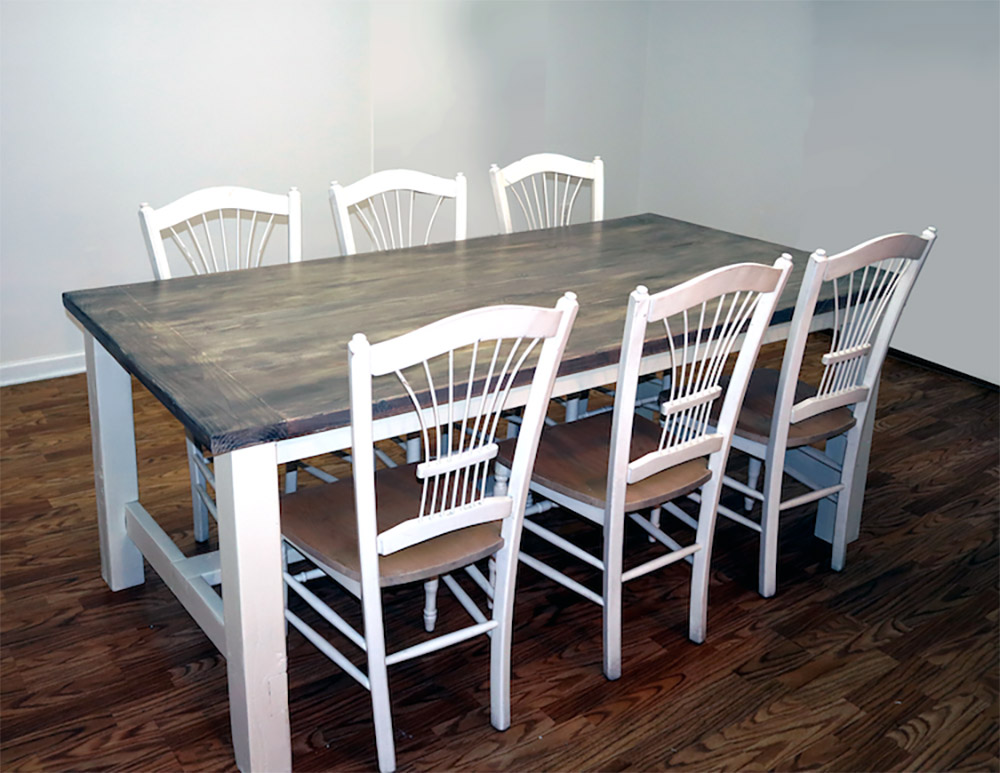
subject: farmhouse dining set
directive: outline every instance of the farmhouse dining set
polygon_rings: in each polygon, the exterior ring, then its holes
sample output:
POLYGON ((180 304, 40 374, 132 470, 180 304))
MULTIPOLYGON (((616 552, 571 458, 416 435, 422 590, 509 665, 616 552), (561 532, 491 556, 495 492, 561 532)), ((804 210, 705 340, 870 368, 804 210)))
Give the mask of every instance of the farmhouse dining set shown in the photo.
POLYGON ((146 559, 225 656, 236 761, 241 770, 291 770, 285 638, 286 621, 371 693, 378 767, 396 769, 387 668, 481 635, 489 637, 491 722, 500 731, 510 726, 511 636, 518 564, 541 573, 603 609, 603 671, 609 680, 622 675, 623 587, 627 582, 674 563, 690 565, 689 638, 698 643, 708 635, 708 577, 717 515, 759 532, 759 592, 775 594, 780 513, 815 501, 818 535, 832 543, 832 569, 843 569, 848 542, 857 537, 879 374, 895 326, 936 233, 884 235, 834 255, 812 254, 653 214, 604 220, 604 164, 545 152, 489 169, 500 235, 467 239, 467 181, 405 170, 380 171, 350 185, 332 184, 328 193, 342 256, 302 262, 300 197, 232 187, 202 189, 157 209, 141 204, 140 219, 156 282, 65 293, 63 302, 85 333, 103 576, 113 591, 143 583, 146 559), (185 426, 196 541, 205 542, 217 521, 218 550, 186 557, 140 502, 131 397, 133 375, 185 426), (383 618, 383 589, 409 583, 423 584, 425 641, 390 651, 383 618), (590 523, 602 535, 600 555, 581 546, 546 515, 557 507, 590 523), (808 335, 820 329, 833 330, 817 384, 800 380, 808 335), (363 625, 356 627, 328 604, 331 578, 359 600, 363 625), (658 549, 638 562, 625 554, 625 526, 641 530, 658 549), (446 588, 470 617, 460 625, 438 621, 437 594, 446 588), (762 343, 786 339, 780 372, 754 367, 762 343), (310 457, 340 453, 352 474, 338 480, 310 457), (733 449, 749 459, 740 481, 726 473, 733 449), (543 551, 530 554, 520 546, 524 530, 543 551))

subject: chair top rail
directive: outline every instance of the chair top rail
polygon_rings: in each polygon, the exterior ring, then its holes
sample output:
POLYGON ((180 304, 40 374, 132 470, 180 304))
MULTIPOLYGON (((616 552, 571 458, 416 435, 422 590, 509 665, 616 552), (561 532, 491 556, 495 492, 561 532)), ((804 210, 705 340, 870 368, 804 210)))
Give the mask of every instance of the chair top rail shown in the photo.
MULTIPOLYGON (((277 194, 236 186, 215 186, 195 191, 159 208, 154 209, 147 203, 142 203, 139 207, 151 209, 153 221, 159 231, 209 212, 234 209, 260 212, 284 216, 290 215, 290 194, 277 194)), ((289 190, 298 196, 298 189, 293 187, 289 190)))
POLYGON ((342 193, 342 200, 348 207, 379 194, 395 190, 413 191, 425 194, 453 198, 458 195, 459 187, 465 176, 460 171, 454 178, 446 178, 415 170, 403 169, 392 169, 374 173, 352 184, 341 185, 336 181, 331 182, 331 188, 337 186, 342 193))
POLYGON ((511 163, 501 169, 496 163, 491 166, 491 170, 499 170, 508 186, 532 175, 544 172, 552 172, 573 177, 587 179, 594 179, 597 173, 597 166, 604 167, 600 156, 595 156, 593 161, 584 161, 560 154, 550 153, 540 153, 527 156, 511 163))

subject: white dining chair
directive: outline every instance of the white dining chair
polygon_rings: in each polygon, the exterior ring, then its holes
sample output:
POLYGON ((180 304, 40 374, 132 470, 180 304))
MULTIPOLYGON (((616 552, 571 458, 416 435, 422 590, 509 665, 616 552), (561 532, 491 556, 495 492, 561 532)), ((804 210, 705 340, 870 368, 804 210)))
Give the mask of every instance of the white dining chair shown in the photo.
POLYGON ((573 293, 568 293, 551 309, 523 306, 495 306, 464 312, 384 342, 372 343, 358 333, 349 344, 353 478, 327 486, 306 488, 281 498, 282 536, 298 553, 361 600, 364 630, 359 632, 305 586, 316 570, 285 571, 286 586, 364 653, 367 666, 363 671, 293 609, 286 610, 286 619, 329 658, 371 693, 379 769, 394 771, 395 758, 387 667, 484 634, 490 637, 491 724, 501 731, 510 725, 510 644, 517 555, 530 476, 547 403, 578 306, 573 293), (391 653, 387 652, 381 589, 440 576, 472 619, 473 623, 391 653), (373 447, 373 399, 380 399, 380 409, 409 406, 421 439, 422 461, 376 471, 373 447), (498 450, 496 432, 519 373, 531 374, 523 422, 508 477, 490 488, 491 469, 498 450), (480 586, 493 609, 485 614, 454 576, 465 567, 467 584, 480 586), (490 556, 497 570, 489 581, 474 563, 490 556), (383 395, 406 394, 389 404, 383 395))
POLYGON ((586 162, 563 155, 551 153, 542 153, 527 156, 502 168, 494 163, 489 170, 499 225, 501 233, 513 233, 514 226, 508 194, 513 196, 522 217, 519 230, 531 230, 569 225, 572 221, 575 204, 585 182, 590 190, 590 221, 602 221, 604 214, 604 166, 600 157, 596 156, 592 162, 586 162))
MULTIPOLYGON (((792 266, 788 256, 779 257, 772 267, 746 262, 715 270, 652 296, 642 285, 630 294, 620 356, 613 411, 546 428, 539 447, 530 491, 543 500, 528 510, 524 529, 602 574, 599 593, 559 568, 521 549, 520 561, 603 608, 604 673, 609 680, 621 675, 622 599, 624 584, 669 564, 685 560, 693 565, 690 584, 689 637, 697 643, 705 639, 710 561, 717 503, 737 414, 763 336, 792 266), (659 424, 635 414, 634 405, 645 344, 647 356, 658 349, 669 353, 671 388, 669 399, 662 404, 659 424), (694 530, 694 540, 685 545, 652 523, 644 512, 698 489, 702 500, 696 520, 683 512, 679 520, 694 530), (603 530, 603 554, 597 557, 571 539, 579 530, 562 534, 539 522, 552 503, 582 517, 603 530), (623 550, 626 516, 667 550, 625 569, 623 550), (732 380, 724 398, 720 380, 734 357, 732 380), (710 422, 711 407, 721 402, 721 419, 710 422), (654 338, 651 326, 663 323, 662 334, 654 338), (733 352, 742 335, 741 349, 733 352)), ((498 464, 507 465, 511 460, 502 448, 498 464)))
POLYGON ((443 236, 457 241, 466 239, 467 221, 467 186, 465 177, 460 173, 454 178, 444 178, 409 169, 395 169, 377 172, 347 186, 342 186, 336 181, 331 183, 329 194, 342 255, 356 255, 357 245, 353 220, 361 224, 361 230, 368 238, 368 249, 380 251, 430 244, 434 240, 436 219, 445 200, 454 201, 454 232, 443 236))
MULTIPOLYGON (((518 230, 532 230, 570 225, 574 219, 573 214, 580 191, 586 185, 590 192, 590 221, 602 221, 604 214, 604 163, 598 155, 590 163, 556 153, 540 153, 527 156, 501 168, 496 164, 491 165, 489 172, 500 233, 511 234, 515 229, 511 211, 518 212, 518 230), (517 207, 513 208, 510 201, 512 195, 517 207)), ((566 421, 572 421, 587 413, 587 397, 585 393, 556 400, 565 408, 566 421)), ((511 425, 512 431, 516 431, 516 414, 511 425)))
POLYGON ((172 278, 174 273, 170 266, 164 234, 175 246, 192 274, 203 274, 257 267, 263 264, 269 245, 274 253, 280 251, 279 245, 270 245, 270 240, 275 225, 283 222, 287 227, 284 258, 289 262, 301 261, 301 198, 297 188, 291 188, 287 195, 269 193, 243 187, 221 186, 197 190, 157 209, 146 203, 140 204, 140 222, 155 278, 159 280, 172 278))
MULTIPOLYGON (((163 281, 176 275, 169 257, 174 256, 173 264, 197 275, 254 268, 271 262, 301 262, 301 200, 299 191, 292 187, 287 194, 275 194, 237 186, 220 186, 197 190, 157 209, 144 202, 139 207, 139 220, 155 278, 163 281), (285 226, 285 240, 271 239, 276 226, 285 226)), ((211 455, 188 434, 186 443, 192 494, 195 540, 201 543, 209 538, 209 514, 216 517, 216 505, 209 488, 214 490, 215 482, 211 455)), ((285 490, 294 490, 297 484, 297 471, 300 467, 324 481, 333 481, 332 476, 314 466, 302 463, 291 463, 286 466, 285 490)))
POLYGON ((759 593, 768 598, 775 593, 780 513, 825 498, 836 502, 831 565, 834 570, 842 570, 846 556, 848 513, 863 430, 871 410, 884 358, 904 305, 937 235, 931 226, 920 235, 894 234, 876 238, 830 257, 821 249, 811 254, 797 300, 780 372, 759 368, 752 374, 736 428, 734 447, 750 455, 748 485, 726 476, 724 484, 744 494, 747 511, 757 502, 763 503, 760 523, 721 505, 718 513, 760 533, 759 568, 759 593), (814 310, 825 285, 833 296, 834 323, 830 350, 821 357, 822 375, 817 385, 800 381, 800 371, 814 310), (786 453, 795 450, 834 474, 839 483, 819 483, 786 461, 786 453), (786 474, 810 489, 805 494, 784 498, 783 487, 786 474), (757 489, 762 463, 765 471, 763 491, 757 489))

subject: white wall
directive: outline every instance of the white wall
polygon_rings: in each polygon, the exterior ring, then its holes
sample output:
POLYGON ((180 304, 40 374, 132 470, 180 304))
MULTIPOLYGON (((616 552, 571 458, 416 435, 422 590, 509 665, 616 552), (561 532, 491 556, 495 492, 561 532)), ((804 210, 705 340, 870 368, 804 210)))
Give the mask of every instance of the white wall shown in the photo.
POLYGON ((998 226, 1000 215, 1000 42, 999 4, 990 2, 837 2, 793 3, 747 1, 654 3, 651 7, 639 207, 810 250, 821 247, 832 253, 882 233, 938 226, 940 236, 892 341, 895 348, 996 383, 1000 380, 1000 256, 998 226))
POLYGON ((360 176, 370 168, 369 12, 363 3, 284 2, 134 2, 130 0, 3 1, 0 5, 0 96, 0 376, 5 383, 82 368, 82 335, 61 308, 63 290, 152 280, 136 214, 140 201, 160 206, 196 188, 231 183, 280 192, 296 185, 303 194, 304 255, 311 256, 334 253, 336 244, 326 193, 333 170, 360 176))
POLYGON ((1000 98, 1000 3, 992 2, 819 3, 816 8, 816 55, 813 62, 816 103, 806 138, 803 197, 808 201, 799 244, 839 249, 886 231, 914 231, 933 224, 940 233, 894 336, 893 347, 995 383, 1000 383, 1000 98))
POLYGON ((248 2, 173 2, 166 0, 1 0, 0 7, 2 97, 0 171, 0 384, 80 370, 83 338, 60 306, 63 290, 151 280, 136 213, 141 200, 159 206, 202 186, 234 183, 278 192, 294 185, 302 190, 305 258, 336 254, 338 246, 326 198, 330 179, 348 183, 376 169, 407 166, 445 175, 466 172, 470 188, 470 236, 496 232, 487 168, 543 149, 606 159, 608 216, 627 214, 635 209, 646 3, 338 2, 295 0, 248 2))
POLYGON ((639 126, 633 117, 641 114, 647 4, 638 3, 582 2, 382 2, 372 5, 372 30, 375 168, 409 166, 449 177, 462 170, 469 182, 469 236, 498 232, 488 173, 490 163, 504 165, 532 152, 551 151, 588 159, 601 154, 607 167, 607 217, 635 213, 637 194, 639 126))
POLYGON ((941 235, 893 343, 901 349, 992 381, 1000 380, 997 307, 998 113, 997 2, 522 2, 454 0, 407 2, 92 0, 0 0, 0 384, 80 369, 82 338, 61 307, 61 291, 151 279, 136 216, 139 201, 160 205, 201 186, 230 183, 278 191, 295 184, 303 192, 305 257, 337 253, 326 193, 329 180, 351 181, 377 168, 409 166, 445 175, 465 171, 470 185, 470 236, 495 231, 486 168, 542 149, 605 159, 608 217, 650 210, 805 248, 840 249, 877 233, 938 225, 941 235), (985 332, 982 348, 958 345, 971 328, 985 332))

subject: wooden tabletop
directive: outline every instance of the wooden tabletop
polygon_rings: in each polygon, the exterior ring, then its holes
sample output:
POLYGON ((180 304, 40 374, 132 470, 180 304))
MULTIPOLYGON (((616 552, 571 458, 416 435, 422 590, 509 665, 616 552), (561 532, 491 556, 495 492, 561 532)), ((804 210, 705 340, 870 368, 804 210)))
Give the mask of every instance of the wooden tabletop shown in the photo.
POLYGON ((783 251, 792 254, 796 264, 773 321, 789 320, 808 256, 802 251, 652 214, 394 251, 308 261, 256 269, 65 293, 64 306, 126 369, 134 375, 214 454, 348 425, 347 343, 355 332, 363 332, 375 343, 460 311, 497 303, 520 303, 551 307, 566 290, 576 292, 581 306, 560 371, 563 375, 616 363, 628 295, 639 283, 656 292, 717 267, 745 261, 771 264, 783 251))

